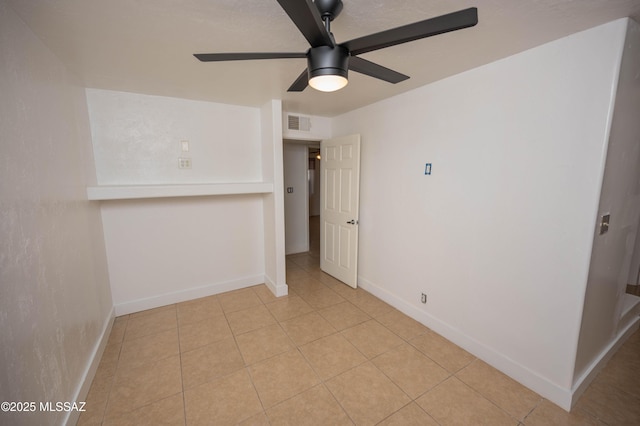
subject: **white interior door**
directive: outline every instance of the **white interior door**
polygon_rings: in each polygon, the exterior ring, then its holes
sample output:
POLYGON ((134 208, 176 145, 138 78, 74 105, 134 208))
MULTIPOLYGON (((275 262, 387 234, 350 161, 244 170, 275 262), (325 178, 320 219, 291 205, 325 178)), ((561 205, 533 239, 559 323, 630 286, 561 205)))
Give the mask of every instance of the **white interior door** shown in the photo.
POLYGON ((357 286, 358 230, 359 208, 360 135, 353 135, 321 141, 321 175, 320 248, 321 252, 320 265, 322 270, 354 288, 357 286))

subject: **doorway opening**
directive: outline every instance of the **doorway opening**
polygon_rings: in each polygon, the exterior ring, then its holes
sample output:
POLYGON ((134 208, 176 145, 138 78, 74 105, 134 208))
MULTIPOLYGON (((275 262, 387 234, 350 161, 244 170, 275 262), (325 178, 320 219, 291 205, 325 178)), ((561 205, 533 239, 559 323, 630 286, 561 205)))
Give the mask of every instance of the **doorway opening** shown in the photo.
POLYGON ((320 242, 320 141, 291 140, 285 139, 284 143, 283 156, 285 196, 285 255, 292 255, 302 253, 307 253, 319 259, 320 242))
POLYGON ((310 200, 319 195, 315 200, 319 206, 320 226, 319 250, 320 270, 354 288, 357 286, 359 199, 360 134, 356 134, 323 140, 318 144, 300 143, 284 143, 285 229, 285 254, 290 255, 301 253, 310 254, 310 217, 315 216, 310 200), (321 158, 316 150, 312 151, 311 162, 309 158, 310 148, 321 148, 321 158), (319 159, 321 167, 317 167, 319 159))

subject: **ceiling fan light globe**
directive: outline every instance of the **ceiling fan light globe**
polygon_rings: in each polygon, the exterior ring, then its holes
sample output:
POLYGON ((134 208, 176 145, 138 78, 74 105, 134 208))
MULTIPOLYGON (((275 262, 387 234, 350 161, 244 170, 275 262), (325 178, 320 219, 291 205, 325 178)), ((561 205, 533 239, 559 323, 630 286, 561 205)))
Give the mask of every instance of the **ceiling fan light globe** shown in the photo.
POLYGON ((340 75, 321 75, 313 77, 309 80, 309 85, 313 88, 319 91, 328 92, 333 92, 341 89, 346 86, 348 82, 347 78, 340 75))

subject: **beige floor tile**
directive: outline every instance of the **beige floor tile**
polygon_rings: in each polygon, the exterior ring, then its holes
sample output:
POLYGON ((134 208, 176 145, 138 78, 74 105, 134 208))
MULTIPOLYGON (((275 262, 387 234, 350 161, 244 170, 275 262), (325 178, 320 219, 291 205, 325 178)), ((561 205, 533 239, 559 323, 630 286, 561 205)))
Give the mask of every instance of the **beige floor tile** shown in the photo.
POLYGON ((359 291, 350 301, 359 308, 366 313, 374 318, 385 314, 389 313, 393 308, 389 305, 376 297, 365 291, 359 291))
POLYGON ((234 337, 224 315, 219 315, 204 319, 201 321, 184 325, 180 324, 179 331, 180 348, 181 352, 187 352, 200 347, 208 345, 227 338, 234 337))
POLYGON ((613 386, 596 381, 594 381, 589 387, 578 401, 575 407, 597 418, 610 425, 640 425, 640 399, 632 395, 613 386))
POLYGON ((327 387, 340 403, 352 420, 358 425, 372 425, 381 421, 407 404, 411 401, 408 396, 371 363, 368 362, 343 373, 326 382, 327 387))
POLYGON ((124 340, 128 340, 138 338, 157 333, 178 328, 177 327, 177 321, 176 310, 174 306, 174 309, 168 309, 142 316, 128 319, 124 340))
POLYGON ((314 386, 319 383, 319 379, 309 364, 298 351, 296 349, 289 351, 248 367, 254 384, 264 407, 267 409, 296 395, 314 386))
POLYGON ((340 334, 333 334, 301 346, 300 350, 322 380, 326 380, 367 361, 367 358, 362 355, 359 351, 340 334))
POLYGON ((206 346, 201 347, 192 351, 182 353, 181 358, 184 389, 188 389, 201 384, 223 376, 228 375, 244 367, 244 362, 235 342, 234 338, 228 338, 206 346))
POLYGON ((288 277, 288 283, 290 288, 294 290, 296 294, 302 295, 311 292, 315 291, 319 291, 327 288, 323 283, 307 274, 299 276, 299 278, 289 279, 288 277))
POLYGON ((376 318, 381 323, 405 340, 409 340, 418 336, 424 334, 428 331, 428 328, 406 315, 396 309, 392 309, 391 311, 376 318))
POLYGON ((347 300, 351 300, 357 297, 363 290, 359 288, 353 288, 346 284, 323 272, 322 272, 315 278, 324 284, 329 288, 347 300))
POLYGON ((519 422, 485 398, 454 377, 451 377, 415 401, 441 425, 481 425, 494 426, 503 425, 516 426, 519 422))
POLYGON ((179 354, 178 333, 177 329, 170 330, 149 335, 134 339, 127 340, 123 343, 118 364, 118 371, 140 367, 146 364, 150 363, 179 354))
POLYGON ((227 313, 238 311, 256 306, 262 305, 262 302, 253 290, 252 288, 246 288, 218 295, 218 300, 224 312, 227 313))
MULTIPOLYGON (((637 353, 640 351, 640 330, 636 330, 625 342, 623 347, 625 347, 637 353)), ((640 289, 640 287, 637 288, 640 289)))
POLYGON ((372 362, 409 396, 414 399, 437 385, 450 376, 450 373, 445 370, 412 346, 404 342, 403 344, 373 359, 372 362))
POLYGON ((308 276, 308 273, 299 266, 291 262, 287 262, 286 270, 287 268, 286 276, 286 280, 289 284, 294 281, 302 279, 308 276))
POLYGON ((145 310, 129 314, 129 318, 131 319, 154 314, 161 312, 167 311, 171 311, 175 312, 176 306, 175 304, 169 304, 171 305, 167 305, 155 308, 145 310))
POLYGON ((218 316, 224 314, 216 295, 197 299, 177 304, 177 313, 179 324, 184 325, 199 322, 208 318, 218 316))
POLYGON ((620 348, 617 352, 598 375, 595 381, 607 385, 611 385, 640 399, 640 355, 640 344, 636 348, 632 341, 620 348))
POLYGON ((179 393, 174 395, 142 407, 127 414, 104 422, 102 426, 154 426, 158 425, 177 426, 185 426, 185 418, 183 400, 183 394, 179 393))
POLYGON ((86 402, 85 407, 85 411, 80 413, 79 419, 76 426, 101 425, 104 415, 107 403, 114 380, 114 376, 96 376, 93 381, 84 402, 86 402))
POLYGON ((263 303, 268 303, 288 297, 286 296, 276 297, 273 293, 265 284, 262 284, 257 286, 251 287, 252 289, 262 302, 263 303))
POLYGON ((263 409, 255 389, 245 369, 241 369, 232 374, 185 391, 184 395, 186 418, 188 426, 209 425, 234 425, 261 413, 263 409))
POLYGON ((308 255, 308 253, 303 253, 305 254, 301 254, 298 256, 294 256, 292 260, 297 264, 303 268, 308 269, 318 269, 318 260, 308 255))
POLYGON ((415 347, 448 371, 454 373, 468 365, 476 358, 464 350, 431 330, 426 333, 411 340, 410 343, 415 347))
POLYGON ((553 403, 543 399, 543 401, 525 418, 524 423, 527 426, 605 426, 605 424, 592 416, 579 409, 573 409, 571 413, 567 412, 553 403))
POLYGON ((238 335, 276 323, 275 319, 268 309, 264 305, 260 304, 260 305, 249 308, 228 313, 226 315, 229 324, 234 335, 238 336, 238 335))
POLYGON ((124 314, 126 315, 123 315, 115 317, 114 322, 114 324, 126 323, 128 320, 130 316, 129 314, 124 314))
POLYGON ((475 360, 469 365, 457 373, 456 377, 501 408, 513 417, 521 421, 541 402, 542 397, 480 360, 475 360))
POLYGON ((115 375, 118 364, 119 359, 122 346, 122 343, 116 343, 112 344, 107 344, 101 358, 95 377, 98 378, 104 376, 106 377, 115 375))
POLYGON ((353 425, 353 423, 349 418, 341 407, 324 385, 320 384, 300 394, 277 405, 267 411, 267 415, 272 426, 301 426, 330 425, 334 426, 343 425, 353 425))
POLYGON ((404 341, 375 320, 370 320, 350 328, 341 332, 344 337, 350 342, 362 353, 369 359, 373 358, 387 351, 404 343, 404 341))
POLYGON ((324 288, 304 293, 300 296, 311 306, 315 309, 320 309, 335 305, 344 301, 345 299, 332 290, 324 286, 324 288))
POLYGON ((295 344, 299 346, 336 332, 335 328, 330 324, 316 312, 311 312, 311 313, 303 315, 281 323, 282 327, 295 344))
POLYGON ((288 351, 294 348, 293 343, 282 329, 278 323, 270 326, 265 327, 237 336, 236 340, 244 361, 247 366, 271 357, 288 351))
POLYGON ((106 419, 117 417, 144 406, 182 391, 182 383, 179 356, 174 356, 134 369, 117 372, 111 391, 105 414, 106 419))
POLYGON ((338 330, 341 331, 367 321, 371 319, 371 317, 351 303, 346 301, 318 311, 328 322, 338 330))
POLYGON ((261 412, 245 420, 238 423, 238 426, 270 426, 269 420, 264 412, 261 412))
POLYGON ((438 426, 438 423, 416 404, 417 403, 412 402, 387 418, 378 424, 378 426, 438 426))
POLYGON ((129 315, 115 318, 108 340, 107 345, 120 344, 123 342, 126 330, 128 323, 129 315))
MULTIPOLYGON (((354 290, 318 269, 318 253, 295 256, 305 268, 288 261, 287 274, 295 284, 290 288, 292 303, 282 303, 263 285, 115 318, 106 347, 86 400, 86 411, 79 416, 78 425, 149 424, 184 424, 184 413, 190 401, 190 424, 231 424, 265 426, 272 424, 341 424, 343 417, 318 420, 315 415, 330 416, 337 407, 352 415, 348 420, 361 424, 399 425, 468 424, 516 424, 532 401, 518 384, 360 288, 354 290), (388 348, 370 361, 344 336, 361 338, 361 348, 367 353, 379 351, 385 344, 385 336, 376 336, 376 331, 384 330, 410 342, 388 348), (303 299, 313 300, 314 293, 332 294, 327 288, 367 310, 368 314, 347 300, 317 311, 303 299), (262 327, 233 337, 226 317, 237 318, 236 329, 243 330, 243 321, 262 327), (265 327, 259 316, 268 312, 275 321, 265 327), (259 312, 254 319, 235 313, 245 309, 259 312), (176 329, 179 336, 182 355, 175 354, 176 329), (435 385, 444 368, 449 377, 435 385), (355 327, 360 326, 358 332, 337 333, 355 327), (265 401, 259 400, 257 385, 265 401), (265 407, 273 417, 270 424, 265 407)), ((569 414, 543 398, 520 422, 519 426, 554 425, 640 425, 640 356, 640 332, 635 332, 613 357, 569 414)))
POLYGON ((313 311, 313 308, 300 297, 295 295, 290 295, 289 297, 269 303, 265 305, 277 320, 282 322, 290 319, 313 311))

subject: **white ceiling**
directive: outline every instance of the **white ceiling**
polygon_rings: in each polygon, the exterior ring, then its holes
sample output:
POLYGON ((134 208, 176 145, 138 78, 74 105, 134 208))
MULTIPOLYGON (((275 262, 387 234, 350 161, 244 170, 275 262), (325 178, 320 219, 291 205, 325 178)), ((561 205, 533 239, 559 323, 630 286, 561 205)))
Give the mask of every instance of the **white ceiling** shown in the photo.
POLYGON ((412 77, 407 81, 394 85, 353 72, 349 74, 349 85, 339 92, 323 93, 307 88, 303 93, 287 93, 287 89, 306 66, 305 59, 290 59, 213 63, 200 63, 191 53, 226 52, 304 52, 309 48, 307 42, 275 0, 9 0, 13 8, 59 59, 89 87, 253 106, 261 106, 270 99, 282 99, 285 110, 306 114, 333 116, 479 66, 570 34, 619 18, 629 16, 640 22, 640 0, 344 0, 344 10, 332 24, 332 31, 339 42, 473 6, 479 9, 479 22, 477 26, 365 54, 361 56, 412 77))

